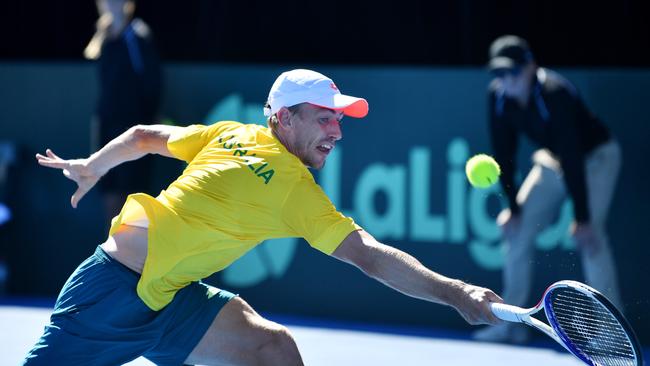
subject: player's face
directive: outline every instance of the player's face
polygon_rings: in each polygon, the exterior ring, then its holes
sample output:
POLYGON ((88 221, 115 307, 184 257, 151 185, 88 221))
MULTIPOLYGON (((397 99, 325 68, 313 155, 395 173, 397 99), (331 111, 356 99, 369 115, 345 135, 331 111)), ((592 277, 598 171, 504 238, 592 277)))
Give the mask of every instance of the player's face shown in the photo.
POLYGON ((343 113, 341 112, 319 107, 309 104, 304 104, 296 113, 292 113, 290 118, 293 125, 293 142, 291 152, 301 159, 304 164, 313 168, 318 169, 322 168, 329 153, 334 149, 336 142, 342 138, 341 121, 343 117, 343 113))

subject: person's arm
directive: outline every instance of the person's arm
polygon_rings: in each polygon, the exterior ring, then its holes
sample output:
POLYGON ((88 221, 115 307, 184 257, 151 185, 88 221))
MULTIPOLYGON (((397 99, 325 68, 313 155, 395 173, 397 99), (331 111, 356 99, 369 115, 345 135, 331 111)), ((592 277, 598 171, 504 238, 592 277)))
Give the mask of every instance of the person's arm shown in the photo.
POLYGON ((573 201, 576 221, 579 225, 590 224, 590 217, 588 202, 586 176, 586 157, 583 150, 582 133, 578 121, 578 111, 580 100, 577 99, 566 90, 558 90, 549 101, 549 108, 555 117, 551 125, 552 136, 561 165, 566 185, 573 201))
POLYGON ((515 127, 511 125, 508 115, 503 110, 498 114, 496 109, 497 99, 496 92, 492 90, 489 93, 488 104, 489 108, 488 117, 489 121, 488 125, 491 144, 495 159, 500 166, 501 170, 500 184, 507 198, 512 215, 518 215, 520 209, 516 201, 517 189, 514 178, 516 167, 516 156, 518 145, 517 131, 515 127))
POLYGON ((491 291, 487 289, 467 284, 459 280, 448 278, 426 268, 418 260, 406 253, 393 247, 380 243, 364 230, 351 232, 332 254, 336 258, 357 267, 367 275, 406 295, 432 302, 449 305, 455 308, 469 324, 480 324, 484 323, 493 324, 500 322, 491 312, 489 306, 489 302, 502 302, 501 298, 491 291))
POLYGON ((71 205, 75 208, 81 199, 97 182, 103 176, 111 169, 125 162, 138 159, 147 154, 157 154, 169 157, 173 157, 167 147, 167 142, 174 131, 183 128, 174 126, 160 125, 138 125, 132 127, 125 132, 108 143, 102 148, 87 158, 81 159, 62 159, 49 149, 46 150, 46 155, 36 154, 36 159, 40 165, 52 168, 61 169, 65 176, 77 183, 78 188, 71 198, 71 205))
POLYGON ((588 191, 586 173, 586 157, 583 150, 579 120, 580 112, 584 107, 580 98, 563 89, 555 93, 552 105, 555 119, 552 129, 558 156, 560 160, 565 182, 573 202, 575 215, 575 220, 570 229, 577 246, 591 256, 601 249, 602 245, 591 223, 588 201, 588 191))
POLYGON ((98 19, 96 23, 96 31, 86 47, 83 53, 85 58, 89 60, 97 60, 101 55, 101 48, 103 43, 106 38, 109 28, 112 22, 112 17, 108 14, 102 14, 98 19))

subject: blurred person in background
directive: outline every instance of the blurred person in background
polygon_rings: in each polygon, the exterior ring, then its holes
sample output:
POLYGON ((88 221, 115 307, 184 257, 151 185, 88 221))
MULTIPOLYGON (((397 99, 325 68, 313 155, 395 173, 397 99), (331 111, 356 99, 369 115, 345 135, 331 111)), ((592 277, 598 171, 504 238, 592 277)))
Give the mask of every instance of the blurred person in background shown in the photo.
MULTIPOLYGON (((508 35, 494 40, 489 51, 489 70, 494 77, 489 86, 489 127, 493 152, 502 169, 501 185, 510 206, 498 215, 497 222, 501 228, 507 249, 503 272, 503 299, 507 303, 528 308, 534 264, 533 256, 536 236, 557 219, 562 205, 568 196, 572 199, 576 217, 570 231, 580 253, 586 282, 600 291, 618 307, 622 306, 615 265, 606 231, 606 221, 621 164, 621 149, 611 132, 598 118, 591 113, 572 84, 556 72, 538 66, 527 42, 520 37, 508 35), (520 135, 524 135, 540 148, 532 155, 533 167, 519 188, 515 182, 518 141, 520 135)), ((504 323, 474 332, 476 340, 515 343, 526 343, 529 336, 527 328, 513 323, 504 323)))
MULTIPOLYGON (((99 82, 99 97, 96 108, 96 113, 91 122, 91 149, 95 151, 136 123, 156 121, 159 108, 161 91, 161 68, 159 56, 155 47, 150 28, 140 19, 134 18, 135 2, 131 0, 96 0, 99 17, 96 24, 96 32, 85 49, 83 54, 88 60, 98 60, 99 82)), ((106 215, 110 218, 117 214, 128 193, 139 191, 148 191, 153 160, 150 156, 119 167, 105 176, 99 184, 106 215)))
MULTIPOLYGON (((406 295, 427 301, 452 306, 471 324, 495 324, 499 322, 490 310, 489 303, 502 301, 493 291, 443 276, 430 270, 409 254, 379 242, 348 217, 339 212, 315 181, 308 168, 321 169, 328 156, 342 137, 341 121, 344 116, 363 118, 369 113, 366 99, 341 94, 332 80, 317 72, 299 69, 281 73, 271 88, 265 109, 268 127, 231 121, 183 127, 160 125, 136 125, 87 158, 64 160, 50 150, 36 156, 41 165, 60 170, 79 187, 70 199, 73 208, 106 172, 123 163, 152 153, 186 161, 188 165, 184 172, 156 197, 141 193, 129 195, 120 213, 113 221, 109 237, 71 276, 61 291, 43 335, 25 359, 25 365, 117 365, 143 355, 157 364, 302 365, 302 359, 296 344, 288 329, 259 315, 244 299, 230 292, 207 285, 199 280, 225 268, 261 242, 270 238, 301 237, 322 253, 354 266, 370 277, 406 295)), ((295 301, 300 301, 300 289, 294 289, 295 301)), ((319 291, 317 280, 312 291, 319 291)), ((332 300, 345 303, 345 298, 332 300)))

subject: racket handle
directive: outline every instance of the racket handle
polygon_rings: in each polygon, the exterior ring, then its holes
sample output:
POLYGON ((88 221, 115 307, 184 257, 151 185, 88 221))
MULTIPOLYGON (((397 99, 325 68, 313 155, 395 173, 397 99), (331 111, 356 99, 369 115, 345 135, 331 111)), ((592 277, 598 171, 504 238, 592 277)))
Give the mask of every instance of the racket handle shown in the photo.
POLYGON ((505 304, 497 303, 490 303, 491 310, 495 316, 502 320, 513 322, 521 322, 520 314, 522 313, 523 309, 515 306, 505 304))

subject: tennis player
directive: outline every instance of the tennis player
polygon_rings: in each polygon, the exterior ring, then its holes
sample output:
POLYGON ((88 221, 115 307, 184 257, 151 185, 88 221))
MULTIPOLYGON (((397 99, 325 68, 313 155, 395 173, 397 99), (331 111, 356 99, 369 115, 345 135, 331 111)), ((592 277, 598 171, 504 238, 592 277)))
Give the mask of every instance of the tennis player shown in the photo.
POLYGON ((302 365, 302 360, 297 347, 287 328, 263 318, 238 295, 203 284, 200 280, 223 269, 263 240, 284 237, 301 237, 318 250, 357 267, 369 276, 409 296, 454 307, 470 324, 498 323, 487 304, 502 301, 493 291, 436 274, 406 253, 377 241, 350 218, 339 213, 314 180, 307 167, 319 169, 342 136, 340 123, 344 116, 363 118, 368 112, 367 100, 342 94, 331 79, 311 70, 293 70, 281 74, 271 88, 265 110, 269 127, 226 121, 207 126, 174 127, 158 125, 134 126, 86 159, 64 160, 51 151, 35 155, 41 165, 62 170, 64 175, 79 185, 70 202, 73 208, 107 171, 120 164, 153 153, 186 161, 188 165, 182 174, 155 198, 141 193, 129 195, 118 217, 113 219, 108 239, 73 273, 62 289, 45 332, 25 359, 25 364, 110 365, 125 363, 141 355, 159 365, 199 364, 270 365, 302 365))

